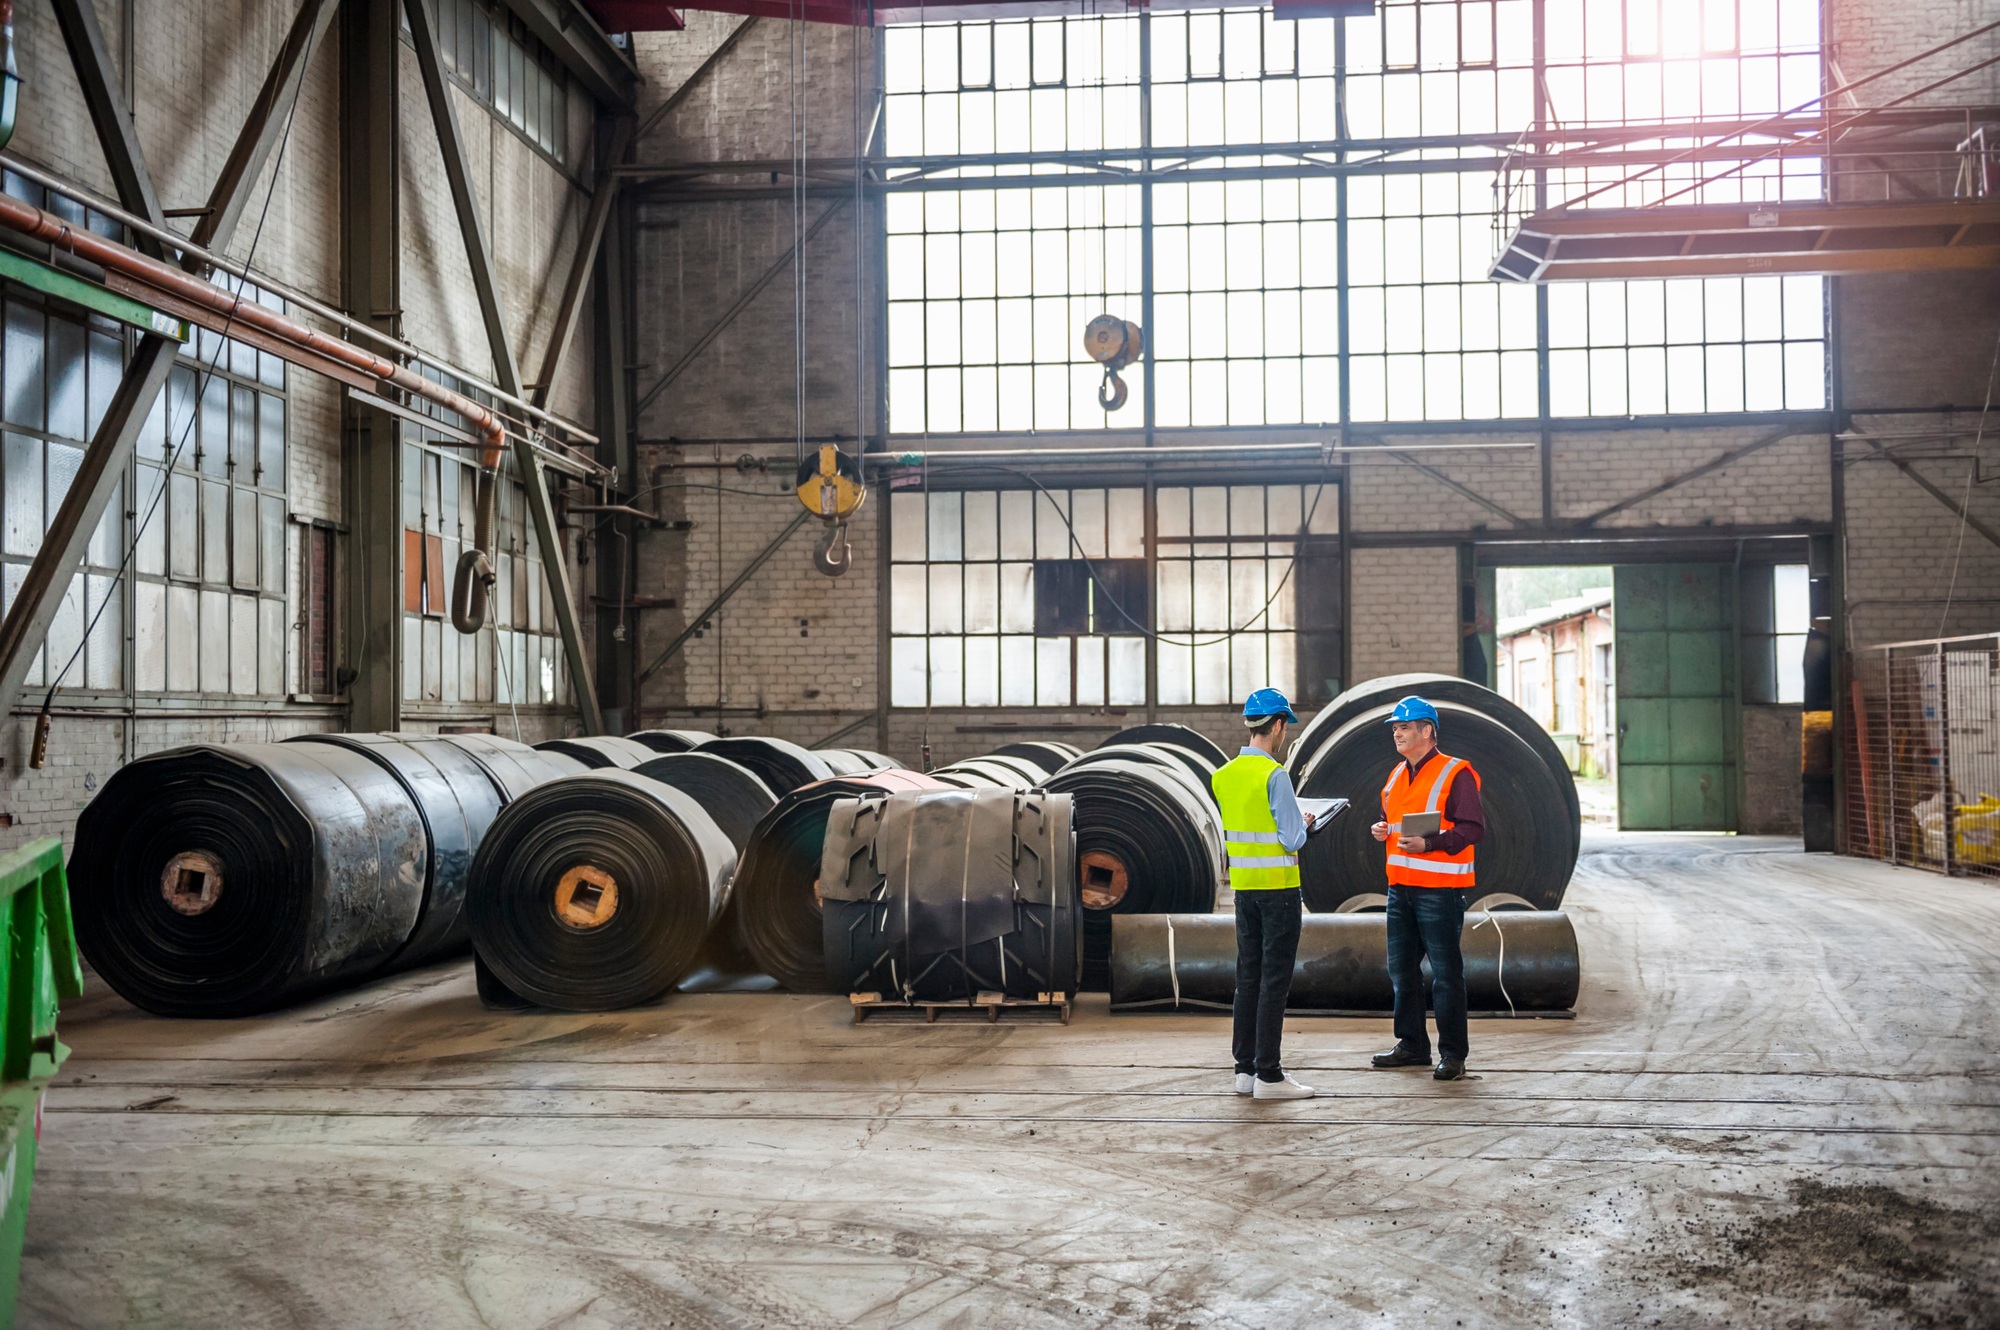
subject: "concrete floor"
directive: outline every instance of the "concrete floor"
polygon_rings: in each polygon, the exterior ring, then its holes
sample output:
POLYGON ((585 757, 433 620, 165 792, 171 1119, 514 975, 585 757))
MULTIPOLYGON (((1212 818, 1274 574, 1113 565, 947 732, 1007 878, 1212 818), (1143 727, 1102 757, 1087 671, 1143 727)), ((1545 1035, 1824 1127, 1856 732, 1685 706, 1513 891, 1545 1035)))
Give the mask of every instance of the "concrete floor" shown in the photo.
POLYGON ((24 1266, 21 1326, 257 1327, 1675 1325, 2000 1325, 2000 886, 1797 853, 1790 841, 1591 833, 1571 898, 1587 976, 1576 1021, 1475 1022, 1471 1078, 1455 1084, 1361 1068, 1388 1039, 1383 1021, 1300 1020, 1288 1035, 1291 1065, 1324 1095, 1311 1103, 1254 1105, 1229 1093, 1226 1024, 1210 1017, 1109 1016, 1099 995, 1070 1026, 849 1024, 845 1000, 717 994, 607 1016, 491 1015, 477 1006, 467 966, 445 966, 274 1017, 224 1024, 147 1019, 96 987, 64 1020, 77 1052, 50 1093, 24 1266))

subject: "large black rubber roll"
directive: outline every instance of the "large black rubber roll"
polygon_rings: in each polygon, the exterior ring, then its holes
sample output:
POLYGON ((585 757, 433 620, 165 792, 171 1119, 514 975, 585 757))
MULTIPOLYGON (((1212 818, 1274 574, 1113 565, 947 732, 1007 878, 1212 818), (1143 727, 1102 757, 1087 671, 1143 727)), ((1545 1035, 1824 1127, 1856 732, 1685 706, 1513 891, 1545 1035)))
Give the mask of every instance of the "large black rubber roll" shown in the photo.
MULTIPOLYGON (((1113 920, 1109 995, 1113 1009, 1230 1010, 1234 994, 1236 946, 1233 916, 1219 915, 1125 915, 1113 920)), ((1580 987, 1580 960, 1574 929, 1564 912, 1468 912, 1461 937, 1469 1007, 1474 1013, 1499 1015, 1567 1012, 1574 1004, 1580 987)), ((1287 1010, 1307 1014, 1376 1014, 1394 1008, 1387 966, 1386 916, 1354 913, 1305 915, 1287 1010)))
POLYGON ((1072 744, 1050 741, 1021 741, 1008 744, 994 750, 989 756, 1013 758, 1029 762, 1046 775, 1051 775, 1081 755, 1083 751, 1072 744))
POLYGON ((831 778, 839 773, 820 755, 786 740, 756 736, 744 736, 717 739, 700 745, 696 751, 714 754, 738 763, 758 775, 775 795, 782 796, 806 784, 831 778))
POLYGON ((1093 765, 1107 761, 1136 761, 1153 765, 1171 766, 1186 773, 1213 800, 1211 779, 1218 767, 1201 754, 1182 745, 1160 742, 1145 742, 1100 747, 1073 760, 1066 769, 1093 765))
MULTIPOLYGON (((1512 729, 1546 765, 1562 787, 1567 818, 1580 848, 1580 805, 1566 760, 1548 732, 1526 712, 1494 691, 1464 679, 1426 672, 1373 678, 1343 692, 1313 716, 1292 740, 1286 761, 1296 780, 1320 746, 1361 712, 1379 710, 1382 715, 1399 699, 1415 693, 1435 703, 1450 702, 1480 712, 1512 729)), ((1454 753, 1455 735, 1448 725, 1440 725, 1439 742, 1444 752, 1454 753)), ((1365 822, 1373 822, 1375 808, 1371 802, 1365 822)))
POLYGON ((473 863, 467 898, 475 947, 492 976, 518 997, 539 1006, 576 1011, 608 1010, 651 1001, 666 993, 693 962, 710 927, 725 908, 736 849, 695 799, 677 788, 623 770, 605 769, 576 774, 541 786, 508 805, 490 828, 473 863))
POLYGON ((656 755, 656 750, 634 740, 617 736, 583 736, 545 741, 535 746, 538 750, 563 754, 576 760, 591 769, 632 769, 656 755))
MULTIPOLYGON (((1475 852, 1476 896, 1499 891, 1516 894, 1540 911, 1559 906, 1575 866, 1579 841, 1570 803, 1575 791, 1566 769, 1558 776, 1510 726, 1480 710, 1452 701, 1438 702, 1445 753, 1468 760, 1479 773, 1487 829, 1475 852)), ((1400 759, 1384 720, 1393 705, 1393 697, 1354 712, 1347 723, 1322 743, 1293 778, 1302 796, 1351 798, 1354 807, 1326 830, 1309 838, 1300 854, 1306 909, 1331 912, 1358 895, 1386 892, 1386 850, 1368 834, 1380 811, 1380 790, 1400 759)))
MULTIPOLYGON (((758 776, 736 763, 709 753, 686 752, 660 755, 635 769, 635 773, 675 787, 698 801, 736 848, 739 860, 759 820, 776 804, 775 796, 758 776)), ((683 991, 769 987, 772 981, 758 973, 756 963, 742 944, 735 916, 739 906, 733 893, 722 914, 711 927, 696 960, 679 985, 683 991)))
POLYGON ((237 1016, 261 1011, 379 973, 402 950, 423 916, 427 843, 423 820, 403 785, 382 764, 336 745, 275 743, 180 748, 139 758, 113 774, 80 816, 68 874, 78 941, 87 960, 116 992, 144 1010, 168 1016, 237 1016))
POLYGON ((803 786, 782 795, 753 831, 734 878, 732 911, 740 940, 760 971, 794 992, 834 992, 824 966, 821 912, 817 885, 829 809, 841 798, 895 791, 950 788, 923 774, 897 769, 863 776, 834 778, 803 786))
POLYGON ((662 754, 634 769, 634 773, 675 787, 697 800, 740 853, 757 823, 775 805, 776 797, 758 776, 741 765, 713 754, 685 752, 673 754, 662 754))
POLYGON ((1201 755, 1218 768, 1230 759, 1230 755, 1208 738, 1187 726, 1173 723, 1154 723, 1130 727, 1113 734, 1096 746, 1100 749, 1117 745, 1143 743, 1159 743, 1176 745, 1201 755))
POLYGON ((718 737, 711 732, 673 729, 649 729, 635 732, 625 737, 658 753, 668 754, 692 751, 703 743, 711 741, 718 737))
POLYGON ((484 770, 507 799, 515 798, 547 780, 588 769, 583 762, 562 753, 535 749, 516 741, 486 734, 453 734, 432 736, 437 742, 450 745, 467 754, 484 770))
POLYGON ((969 1003, 985 992, 1028 1001, 1075 994, 1081 961, 1070 796, 1006 790, 966 790, 866 796, 840 800, 831 809, 822 858, 824 965, 836 991, 875 993, 891 1000, 969 1003))
POLYGON ((1199 913, 1213 911, 1222 877, 1223 855, 1220 822, 1214 804, 1180 767, 1119 760, 1069 767, 1047 781, 1046 790, 1074 796, 1080 903, 1084 908, 1084 988, 1102 988, 1107 984, 1112 915, 1120 913, 1199 913))
POLYGON ((416 806, 427 836, 423 904, 419 921, 392 962, 413 964, 464 951, 470 937, 464 909, 466 878, 475 849, 508 796, 467 752, 434 736, 359 733, 303 735, 287 742, 329 744, 355 751, 378 764, 396 779, 416 806))
POLYGON ((845 770, 837 770, 835 774, 858 774, 869 771, 897 769, 902 765, 886 755, 872 750, 848 748, 834 749, 809 749, 837 768, 852 768, 845 770))

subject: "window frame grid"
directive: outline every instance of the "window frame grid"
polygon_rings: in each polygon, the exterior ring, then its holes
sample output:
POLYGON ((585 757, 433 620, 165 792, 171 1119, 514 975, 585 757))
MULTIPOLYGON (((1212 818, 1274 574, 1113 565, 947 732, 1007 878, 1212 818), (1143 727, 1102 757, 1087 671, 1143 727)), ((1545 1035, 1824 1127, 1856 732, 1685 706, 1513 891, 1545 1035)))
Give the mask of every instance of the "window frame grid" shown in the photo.
MULTIPOLYGON (((1355 420, 1389 423, 1432 421, 1486 422, 1640 414, 1677 415, 1819 410, 1826 402, 1830 330, 1826 327, 1824 279, 1810 276, 1791 280, 1818 288, 1812 330, 1787 315, 1782 337, 1758 339, 1745 336, 1733 344, 1705 340, 1699 388, 1675 387, 1671 381, 1694 374, 1695 361, 1680 351, 1661 373, 1671 382, 1662 392, 1643 394, 1640 400, 1660 406, 1657 412, 1636 410, 1632 390, 1589 390, 1560 404, 1550 399, 1574 388, 1572 347, 1560 341, 1560 320, 1540 315, 1554 286, 1536 287, 1536 296, 1510 295, 1511 287, 1483 280, 1484 261, 1490 261, 1490 234, 1484 255, 1474 255, 1469 237, 1482 221, 1490 224, 1491 206, 1478 207, 1464 190, 1454 216, 1461 234, 1461 260, 1456 278, 1459 334, 1451 347, 1424 345, 1414 352, 1414 390, 1398 394, 1394 386, 1410 376, 1411 366, 1389 363, 1403 354, 1388 347, 1373 351, 1360 337, 1337 338, 1323 358, 1337 383, 1314 395, 1302 389, 1297 421, 1290 419, 1291 364, 1297 360, 1296 378, 1307 381, 1309 356, 1274 354, 1265 345, 1239 359, 1226 341, 1222 357, 1200 356, 1179 344, 1179 330, 1193 327, 1194 315, 1179 319, 1177 306, 1184 302, 1192 312, 1195 296, 1211 297, 1212 292, 1168 289, 1178 263, 1159 264, 1158 256, 1197 224, 1173 220, 1171 210, 1159 207, 1166 189, 1199 190, 1199 176, 1185 184, 1149 173, 1140 189, 1143 210, 1155 219, 1139 231, 1140 247, 1154 258, 1148 269, 1167 268, 1169 276, 1155 276, 1151 290, 1113 293, 1109 312, 1137 320, 1142 309, 1152 309, 1147 332, 1154 369, 1151 402, 1142 400, 1129 421, 1107 415, 1100 426, 1085 395, 1087 379, 1094 382, 1095 368, 1072 350, 1071 408, 1064 423, 1033 415, 1032 422, 959 414, 953 430, 949 412, 934 421, 926 401, 920 428, 908 428, 910 416, 896 420, 896 399, 929 371, 966 373, 968 366, 960 360, 897 365, 890 375, 891 434, 1010 433, 1025 429, 1116 429, 1141 427, 1146 406, 1151 406, 1158 430, 1246 425, 1327 425, 1355 420), (1496 302, 1502 306, 1537 304, 1534 340, 1522 337, 1529 321, 1524 309, 1502 314, 1493 346, 1466 344, 1469 289, 1496 285, 1496 302), (1782 384, 1777 396, 1736 395, 1726 389, 1728 345, 1745 367, 1741 377, 1761 385, 1782 384), (1230 402, 1239 396, 1256 404, 1255 411, 1232 409, 1230 402), (1334 397, 1331 409, 1316 410, 1308 403, 1334 397), (1528 361, 1532 361, 1536 391, 1529 393, 1528 361), (1555 394, 1539 387, 1553 378, 1559 382, 1555 394), (1725 376, 1721 388, 1711 385, 1710 374, 1725 376), (1378 395, 1372 386, 1378 377, 1382 386, 1378 395)), ((1483 112, 1468 121, 1466 92, 1495 96, 1494 117, 1515 128, 1550 112, 1533 85, 1542 73, 1570 71, 1581 80, 1609 77, 1592 70, 1609 70, 1628 81, 1632 65, 1671 63, 1676 54, 1627 58, 1627 8, 1643 7, 1644 0, 1618 7, 1614 51, 1595 30, 1553 40, 1547 54, 1537 54, 1522 34, 1539 6, 1552 25, 1573 7, 1580 16, 1587 0, 1384 0, 1383 15, 1408 14, 1419 43, 1412 68, 1389 68, 1381 56, 1383 18, 1344 22, 1309 20, 1281 23, 1292 30, 1290 72, 1272 72, 1267 35, 1279 24, 1268 10, 1179 11, 1111 19, 1068 17, 1048 23, 1137 22, 1138 42, 1152 44, 1152 77, 1146 84, 1153 116, 1151 149, 1134 151, 1133 160, 1147 163, 1174 156, 1175 134, 1164 131, 1162 116, 1172 114, 1176 94, 1185 115, 1188 90, 1198 84, 1260 86, 1281 83, 1294 85, 1302 104, 1304 84, 1321 79, 1329 89, 1346 88, 1345 105, 1348 116, 1371 95, 1386 96, 1391 79, 1407 77, 1417 99, 1413 123, 1421 138, 1441 138, 1452 143, 1487 124, 1483 112), (1188 69, 1186 33, 1191 23, 1215 21, 1221 52, 1215 72, 1188 69), (1259 34, 1256 71, 1229 54, 1231 31, 1251 32, 1259 34), (1431 124, 1421 106, 1427 87, 1453 106, 1450 125, 1431 124), (1424 33, 1442 33, 1452 31, 1436 62, 1427 58, 1424 33), (1466 48, 1465 32, 1484 31, 1490 19, 1494 41, 1466 48), (1182 33, 1176 53, 1162 63, 1163 38, 1182 33), (1344 66, 1332 57, 1344 46, 1348 55, 1344 66)), ((1817 72, 1823 60, 1817 14, 1807 21, 1800 0, 1707 0, 1732 18, 1724 48, 1697 53, 1696 63, 1723 68, 1735 92, 1729 106, 1741 108, 1748 62, 1791 62, 1792 79, 1817 72), (1757 33, 1770 35, 1770 43, 1756 45, 1757 33)), ((953 167, 964 175, 942 174, 889 190, 890 206, 913 207, 919 219, 928 211, 924 201, 943 193, 966 190, 973 174, 1000 175, 1044 169, 1073 174, 1083 157, 1110 150, 1096 147, 1066 158, 1060 150, 1027 154, 982 169, 965 163, 953 167), (917 197, 914 206, 893 203, 907 194, 917 197)), ((1782 197, 1821 197, 1826 187, 1819 158, 1790 158, 1760 164, 1704 186, 1698 195, 1747 197, 1772 188, 1782 197)), ((1440 298, 1437 282, 1397 282, 1352 280, 1336 283, 1337 327, 1353 323, 1356 303, 1414 297, 1426 308, 1440 298)), ((1648 370, 1660 345, 1629 339, 1612 342, 1591 341, 1585 349, 1594 359, 1599 384, 1609 384, 1612 362, 1623 357, 1628 385, 1645 377, 1629 368, 1644 361, 1648 370)), ((1222 287, 1225 306, 1233 296, 1245 309, 1254 302, 1267 311, 1296 293, 1324 293, 1325 286, 1268 286, 1257 283, 1222 287)), ((1412 177, 1386 172, 1338 176, 1335 188, 1345 197, 1362 184, 1391 189, 1402 179, 1415 178, 1422 190, 1447 173, 1426 166, 1412 177)), ((1352 266, 1357 235, 1364 245, 1374 217, 1360 216, 1352 203, 1337 211, 1341 267, 1352 266)), ((1577 170, 1545 172, 1544 187, 1552 200, 1599 182, 1595 173, 1577 170)), ((1699 178, 1692 168, 1680 174, 1657 173, 1633 188, 1639 191, 1677 189, 1699 178)), ((1279 166, 1272 176, 1250 168, 1229 188, 1250 188, 1298 177, 1293 168, 1279 166)), ((906 85, 890 96, 892 112, 897 99, 951 96, 949 91, 924 91, 922 70, 917 71, 914 93, 906 85)), ((1265 234, 1292 221, 1280 211, 1278 215, 1260 213, 1253 223, 1265 234)), ((1070 311, 1075 335, 1088 316, 1079 309, 1070 311)), ((1427 211, 1415 220, 1420 224, 1441 221, 1444 215, 1427 211)), ((985 21, 984 29, 995 32, 1010 21, 985 21)), ((1367 137, 1349 122, 1348 140, 1367 137)), ((1071 302, 1097 303, 1097 297, 1071 295, 1071 302)), ((1004 195, 1015 182, 995 185, 992 193, 1004 195)), ((1768 92, 1782 87, 1783 79, 1773 73, 1768 92)), ((1663 138, 1654 142, 1672 149, 1682 141, 1663 138)), ((1781 303, 1788 308, 1796 298, 1789 287, 1781 303)), ((961 226, 952 233, 960 240, 974 233, 961 226)), ((968 400, 963 377, 958 382, 961 403, 968 400)), ((1664 22, 1658 5, 1653 10, 1655 28, 1664 22)), ((1261 164, 1268 169, 1281 160, 1267 155, 1261 164)), ((1463 150, 1448 145, 1440 150, 1448 157, 1463 150)), ((895 283, 898 264, 891 260, 890 283, 895 283)), ((1765 114, 1761 104, 1741 115, 1765 114)), ((1237 146, 1255 146, 1264 140, 1247 139, 1237 146)), ((898 239, 929 232, 896 232, 898 239)), ((1556 295, 1558 308, 1574 297, 1556 295)), ((1484 169, 1464 175, 1468 181, 1484 174, 1484 169)), ((1761 279, 1708 279, 1740 283, 1761 279)), ((951 25, 915 29, 919 34, 951 25)), ((1231 218, 1228 225, 1241 225, 1245 219, 1231 218)), ((1056 188, 1090 188, 1080 183, 1056 188)), ((1618 106, 1629 105, 1621 91, 1618 106)))

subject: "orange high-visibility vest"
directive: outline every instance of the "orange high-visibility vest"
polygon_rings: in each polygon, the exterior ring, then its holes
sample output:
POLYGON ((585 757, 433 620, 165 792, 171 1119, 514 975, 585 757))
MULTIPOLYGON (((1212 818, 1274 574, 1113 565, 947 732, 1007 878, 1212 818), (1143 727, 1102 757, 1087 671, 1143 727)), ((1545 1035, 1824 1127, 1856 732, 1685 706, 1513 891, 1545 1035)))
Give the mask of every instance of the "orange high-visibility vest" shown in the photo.
POLYGON ((1452 782, 1460 770, 1471 771, 1478 786, 1480 776, 1467 762, 1438 753, 1428 773, 1420 773, 1414 786, 1410 780, 1408 763, 1399 761, 1382 791, 1384 813, 1393 830, 1387 848, 1387 877, 1389 884, 1419 887, 1466 888, 1474 887, 1474 847, 1469 844, 1457 853, 1435 852, 1406 854, 1397 847, 1394 827, 1406 813, 1435 812, 1441 814, 1441 830, 1449 830, 1454 824, 1444 812, 1452 782))

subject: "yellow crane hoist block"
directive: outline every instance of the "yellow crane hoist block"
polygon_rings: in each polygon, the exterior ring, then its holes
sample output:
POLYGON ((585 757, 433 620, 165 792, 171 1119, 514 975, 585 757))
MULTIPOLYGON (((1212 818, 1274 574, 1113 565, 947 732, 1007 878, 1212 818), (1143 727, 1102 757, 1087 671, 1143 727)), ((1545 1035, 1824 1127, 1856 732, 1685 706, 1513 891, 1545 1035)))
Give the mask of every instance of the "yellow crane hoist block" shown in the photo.
POLYGON ((860 508, 867 495, 859 463, 833 445, 821 445, 816 456, 800 463, 796 478, 796 492, 803 505, 815 515, 830 521, 844 521, 860 508))

